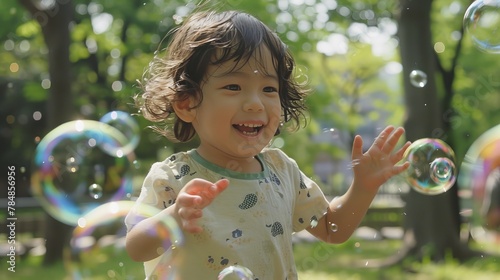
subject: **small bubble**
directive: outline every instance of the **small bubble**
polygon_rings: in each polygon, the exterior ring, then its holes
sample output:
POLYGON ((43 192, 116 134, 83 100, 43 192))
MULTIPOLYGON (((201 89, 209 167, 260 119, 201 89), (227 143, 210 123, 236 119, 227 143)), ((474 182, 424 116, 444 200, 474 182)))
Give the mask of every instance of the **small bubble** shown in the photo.
POLYGON ((445 183, 450 180, 450 177, 453 176, 453 171, 455 167, 454 163, 448 158, 436 158, 435 160, 431 162, 430 166, 431 172, 431 179, 438 184, 445 183))
POLYGON ((95 183, 89 186, 89 194, 92 198, 97 199, 101 198, 103 194, 103 190, 102 188, 99 184, 95 184, 95 183))
POLYGON ((414 86, 419 88, 423 88, 426 85, 427 81, 427 74, 424 72, 420 70, 412 70, 410 73, 409 77, 410 79, 410 83, 414 86))

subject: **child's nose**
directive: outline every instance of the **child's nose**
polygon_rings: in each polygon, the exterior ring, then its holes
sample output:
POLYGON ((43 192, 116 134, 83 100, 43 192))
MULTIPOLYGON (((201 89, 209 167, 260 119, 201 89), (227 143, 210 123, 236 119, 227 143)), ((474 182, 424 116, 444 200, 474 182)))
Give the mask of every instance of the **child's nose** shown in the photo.
POLYGON ((264 108, 264 106, 260 96, 259 93, 255 92, 248 94, 243 107, 244 111, 253 112, 258 112, 263 110, 264 108))

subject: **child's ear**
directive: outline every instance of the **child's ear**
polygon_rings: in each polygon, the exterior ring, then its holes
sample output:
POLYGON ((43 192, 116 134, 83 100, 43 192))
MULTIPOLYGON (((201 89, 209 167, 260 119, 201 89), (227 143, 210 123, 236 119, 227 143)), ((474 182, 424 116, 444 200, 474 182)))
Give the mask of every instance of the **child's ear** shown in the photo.
POLYGON ((173 102, 172 106, 174 110, 176 115, 183 121, 187 123, 189 123, 193 122, 196 115, 196 109, 192 107, 194 107, 194 102, 192 97, 190 97, 183 100, 181 100, 173 102))

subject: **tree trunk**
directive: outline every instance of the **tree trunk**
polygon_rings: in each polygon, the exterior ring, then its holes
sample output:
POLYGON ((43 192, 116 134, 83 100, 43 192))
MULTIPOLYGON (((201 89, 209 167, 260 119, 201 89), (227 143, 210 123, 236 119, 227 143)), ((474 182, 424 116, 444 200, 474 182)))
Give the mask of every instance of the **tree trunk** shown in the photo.
MULTIPOLYGON (((401 9, 399 17, 399 46, 403 68, 404 88, 407 112, 407 118, 404 123, 407 139, 411 141, 423 138, 440 138, 446 142, 447 129, 440 99, 437 93, 435 75, 437 71, 432 41, 430 14, 432 5, 432 0, 413 1, 409 0, 401 0, 401 9), (420 70, 427 74, 427 84, 421 88, 416 87, 411 84, 409 76, 412 70, 420 70)), ((418 259, 429 258, 437 262, 443 261, 450 252, 455 259, 464 260, 473 255, 471 250, 460 239, 460 224, 457 191, 453 189, 442 194, 436 195, 424 195, 412 190, 407 196, 405 210, 405 251, 408 256, 418 259)))
MULTIPOLYGON (((71 120, 74 114, 73 105, 73 100, 71 92, 71 65, 69 57, 70 37, 70 23, 73 18, 73 5, 72 0, 58 1, 51 7, 43 10, 36 6, 29 0, 18 0, 31 14, 34 19, 38 21, 42 29, 44 39, 48 49, 48 66, 51 83, 50 93, 47 103, 47 116, 45 116, 46 125, 49 130, 53 129, 61 124, 71 120)), ((61 260, 63 256, 63 250, 69 243, 70 235, 73 227, 62 223, 47 214, 46 221, 46 231, 45 235, 46 241, 46 253, 44 259, 44 264, 51 264, 61 260)))

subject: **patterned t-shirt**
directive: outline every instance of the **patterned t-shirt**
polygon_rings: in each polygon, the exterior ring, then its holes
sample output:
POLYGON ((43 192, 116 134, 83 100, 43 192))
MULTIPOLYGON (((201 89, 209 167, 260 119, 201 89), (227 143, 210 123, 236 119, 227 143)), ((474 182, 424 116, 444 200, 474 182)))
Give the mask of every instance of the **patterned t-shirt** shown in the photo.
MULTIPOLYGON (((229 186, 210 205, 203 209, 203 217, 198 220, 198 224, 203 228, 203 232, 196 234, 184 233, 184 243, 170 252, 178 279, 215 279, 224 268, 234 265, 240 265, 251 270, 256 279, 297 279, 292 246, 292 234, 308 227, 312 220, 320 219, 325 213, 328 206, 328 202, 318 185, 300 171, 295 161, 278 149, 270 148, 265 150, 256 157, 262 165, 262 171, 258 173, 241 173, 217 166, 205 160, 194 150, 174 154, 164 161, 155 163, 146 177, 136 205, 147 204, 163 209, 173 204, 179 192, 185 184, 194 178, 201 178, 214 182, 222 178, 229 178, 229 186)), ((145 263, 146 275, 152 275, 159 258, 145 263)), ((125 220, 129 230, 137 222, 131 211, 125 220)))

